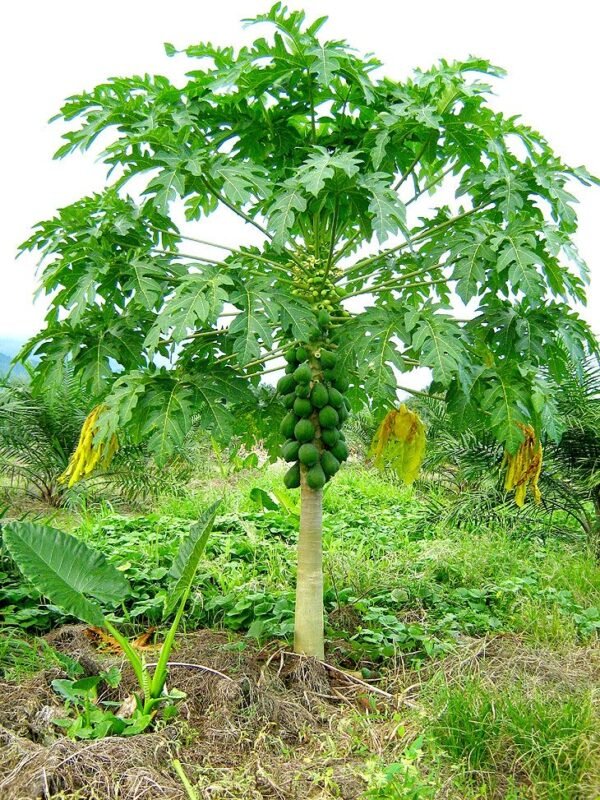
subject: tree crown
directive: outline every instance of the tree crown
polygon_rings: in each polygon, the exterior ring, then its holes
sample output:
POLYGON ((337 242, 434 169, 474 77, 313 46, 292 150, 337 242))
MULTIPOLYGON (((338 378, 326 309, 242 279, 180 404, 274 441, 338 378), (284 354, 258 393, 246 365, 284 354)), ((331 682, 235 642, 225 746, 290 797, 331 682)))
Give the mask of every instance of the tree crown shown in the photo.
MULTIPOLYGON (((269 34, 240 49, 198 43, 182 50, 194 63, 180 87, 161 75, 114 79, 67 100, 58 116, 70 124, 56 157, 92 147, 102 137, 110 181, 103 192, 78 200, 38 226, 22 248, 40 250, 44 263, 42 283, 51 299, 46 328, 25 348, 41 357, 37 380, 58 380, 68 359, 94 397, 106 403, 99 436, 109 437, 122 428, 148 440, 160 461, 181 443, 195 413, 215 435, 227 437, 241 409, 255 403, 257 383, 290 342, 311 340, 319 309, 331 315, 330 342, 350 380, 352 405, 395 403, 400 373, 425 365, 433 371, 432 393, 445 399, 458 429, 484 415, 495 436, 512 452, 520 445, 522 422, 555 433, 557 413, 549 386, 597 345, 591 332, 570 306, 585 299, 586 267, 572 242, 577 223, 569 182, 595 182, 585 169, 566 166, 539 133, 489 107, 490 82, 504 73, 484 59, 440 63, 401 82, 384 77, 376 57, 359 57, 345 42, 320 39, 325 16, 312 23, 279 3, 247 24, 269 23, 269 34), (253 233, 248 246, 214 245, 182 234, 176 220, 199 223, 218 209, 226 209, 253 233), (456 296, 469 307, 469 320, 456 319, 456 296)), ((169 56, 181 52, 166 44, 169 56)))

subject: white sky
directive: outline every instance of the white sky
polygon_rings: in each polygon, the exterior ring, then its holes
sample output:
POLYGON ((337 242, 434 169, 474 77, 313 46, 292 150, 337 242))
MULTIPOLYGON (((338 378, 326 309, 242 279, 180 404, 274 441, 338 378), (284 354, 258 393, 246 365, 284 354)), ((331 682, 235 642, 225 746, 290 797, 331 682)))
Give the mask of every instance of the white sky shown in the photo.
MULTIPOLYGON (((205 3, 200 0, 97 0, 91 3, 80 0, 22 0, 18 3, 2 3, 0 14, 0 56, 3 79, 3 108, 0 141, 3 154, 0 241, 0 338, 26 338, 41 327, 45 309, 44 298, 33 304, 35 259, 28 255, 15 262, 16 249, 36 221, 52 216, 55 209, 103 186, 104 169, 89 155, 53 162, 51 156, 60 143, 58 126, 46 124, 66 96, 87 89, 111 76, 153 71, 177 78, 186 66, 185 58, 167 59, 161 43, 169 41, 179 47, 205 40, 218 44, 240 44, 257 36, 257 31, 243 31, 238 20, 266 10, 272 3, 243 0, 205 3)), ((428 67, 441 57, 451 60, 472 54, 485 57, 509 70, 507 78, 498 84, 495 107, 508 113, 521 114, 525 122, 541 131, 567 163, 586 166, 593 174, 600 175, 598 82, 600 78, 597 36, 599 28, 595 2, 588 0, 544 1, 424 0, 419 2, 308 0, 288 5, 305 8, 310 19, 327 13, 331 19, 322 33, 327 38, 345 38, 361 52, 373 52, 384 62, 386 75, 403 79, 414 66, 428 67)), ((593 274, 589 304, 584 315, 600 333, 600 188, 579 189, 580 229, 576 241, 593 274)), ((228 223, 223 218, 212 223, 212 237, 228 223)))

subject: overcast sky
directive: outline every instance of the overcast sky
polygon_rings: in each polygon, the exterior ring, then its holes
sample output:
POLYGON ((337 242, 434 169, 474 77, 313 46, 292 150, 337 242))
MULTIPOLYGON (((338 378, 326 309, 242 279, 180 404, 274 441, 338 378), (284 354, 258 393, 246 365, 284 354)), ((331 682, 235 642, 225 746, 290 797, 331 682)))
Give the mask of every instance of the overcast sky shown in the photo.
MULTIPOLYGON (((3 158, 2 224, 0 228, 0 338, 26 338, 42 326, 45 306, 43 297, 33 305, 35 259, 28 255, 15 262, 17 244, 28 236, 32 224, 81 196, 101 188, 105 170, 88 155, 53 162, 51 156, 60 143, 58 126, 46 124, 66 96, 91 87, 109 76, 153 72, 179 77, 186 60, 166 58, 162 45, 166 40, 180 47, 199 41, 241 44, 255 37, 256 32, 242 30, 238 20, 268 9, 270 3, 251 0, 204 3, 200 0, 99 0, 95 2, 76 0, 22 0, 18 3, 3 3, 0 13, 0 52, 3 79, 3 119, 0 130, 3 158)), ((433 0, 411 3, 376 0, 349 2, 305 0, 287 5, 304 8, 311 17, 329 14, 330 20, 322 34, 327 38, 345 38, 361 52, 374 52, 384 63, 387 76, 403 79, 414 66, 427 67, 440 58, 453 59, 473 54, 490 59, 508 70, 508 77, 498 84, 495 107, 508 113, 521 114, 525 122, 540 130, 567 164, 585 164, 592 173, 600 176, 598 22, 595 2, 574 0, 568 3, 506 0, 492 3, 481 0, 433 0)), ((600 334, 600 188, 578 189, 580 224, 577 243, 592 272, 589 307, 584 314, 600 334)))

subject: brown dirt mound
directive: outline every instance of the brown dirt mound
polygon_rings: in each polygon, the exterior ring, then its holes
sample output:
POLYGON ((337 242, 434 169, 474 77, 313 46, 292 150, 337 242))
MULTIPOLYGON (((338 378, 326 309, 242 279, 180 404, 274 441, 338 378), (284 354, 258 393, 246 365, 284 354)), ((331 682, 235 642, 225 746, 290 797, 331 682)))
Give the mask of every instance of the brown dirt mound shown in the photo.
MULTIPOLYGON (((77 743, 62 736, 52 719, 65 710, 49 685, 54 678, 65 677, 58 669, 49 670, 20 685, 7 682, 0 684, 0 751, 0 799, 5 800, 112 800, 165 799, 180 800, 187 797, 172 765, 173 758, 179 758, 202 799, 213 800, 334 798, 357 799, 364 789, 364 751, 356 752, 356 711, 365 711, 356 692, 365 690, 314 660, 295 657, 280 650, 268 652, 221 632, 203 631, 181 636, 173 653, 169 685, 185 692, 187 696, 179 705, 179 718, 167 727, 150 734, 77 743)), ((120 687, 109 694, 111 700, 124 699, 135 687, 135 681, 123 659, 98 651, 86 636, 84 626, 65 626, 46 637, 52 646, 82 663, 87 673, 95 673, 115 662, 124 670, 120 687)), ((369 752, 387 749, 398 725, 387 728, 393 710, 391 702, 389 721, 378 711, 379 739, 369 730, 369 752)), ((156 658, 150 650, 147 661, 156 658)))
POLYGON ((165 772, 174 754, 174 743, 168 736, 166 730, 160 734, 139 735, 128 739, 110 738, 89 743, 78 743, 62 737, 50 746, 36 744, 6 729, 0 729, 0 745, 3 755, 0 767, 0 796, 5 800, 21 800, 39 798, 50 798, 63 792, 91 800, 137 800, 141 798, 184 798, 184 793, 180 785, 165 772))

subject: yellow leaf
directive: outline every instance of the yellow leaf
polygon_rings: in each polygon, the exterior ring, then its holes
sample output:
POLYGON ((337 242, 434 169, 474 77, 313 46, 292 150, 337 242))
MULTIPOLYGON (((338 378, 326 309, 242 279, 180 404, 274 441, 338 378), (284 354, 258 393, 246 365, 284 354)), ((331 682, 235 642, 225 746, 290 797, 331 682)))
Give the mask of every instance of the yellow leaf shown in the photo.
POLYGON ((504 486, 507 491, 515 490, 514 501, 520 508, 524 505, 527 489, 529 488, 536 503, 541 503, 541 494, 538 483, 542 468, 543 452, 541 444, 537 441, 534 429, 530 426, 518 423, 524 435, 524 439, 515 455, 505 452, 504 463, 507 467, 504 486))
POLYGON ((106 469, 110 463, 119 446, 117 437, 113 436, 108 443, 102 442, 98 445, 94 445, 94 437, 97 431, 97 422, 105 406, 99 405, 92 410, 84 422, 76 449, 70 458, 67 468, 61 475, 59 479, 61 483, 67 482, 69 489, 83 477, 89 475, 99 464, 106 469))
POLYGON ((424 454, 426 441, 425 430, 422 421, 416 413, 407 408, 406 404, 401 404, 398 410, 393 410, 388 413, 380 425, 373 439, 369 455, 373 457, 375 465, 381 469, 388 466, 394 469, 400 479, 409 485, 417 478, 424 454))

